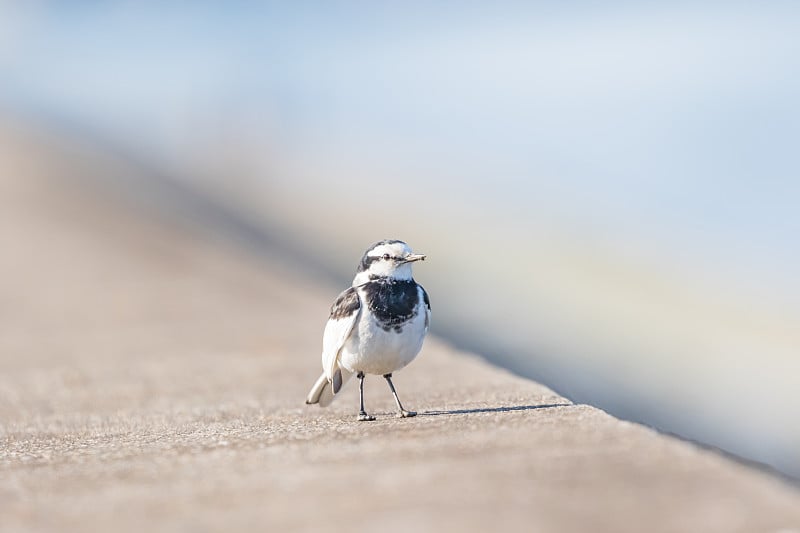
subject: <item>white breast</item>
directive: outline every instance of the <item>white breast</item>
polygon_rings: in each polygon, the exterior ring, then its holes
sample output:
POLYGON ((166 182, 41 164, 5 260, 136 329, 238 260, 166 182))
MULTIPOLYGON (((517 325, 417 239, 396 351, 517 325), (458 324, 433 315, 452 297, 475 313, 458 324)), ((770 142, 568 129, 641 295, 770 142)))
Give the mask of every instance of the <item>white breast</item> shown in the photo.
POLYGON ((340 364, 350 371, 381 375, 391 373, 404 367, 416 357, 422 346, 428 327, 428 310, 420 294, 415 316, 410 320, 402 325, 399 332, 392 328, 387 331, 378 324, 373 315, 366 310, 362 313, 359 321, 342 350, 340 364))

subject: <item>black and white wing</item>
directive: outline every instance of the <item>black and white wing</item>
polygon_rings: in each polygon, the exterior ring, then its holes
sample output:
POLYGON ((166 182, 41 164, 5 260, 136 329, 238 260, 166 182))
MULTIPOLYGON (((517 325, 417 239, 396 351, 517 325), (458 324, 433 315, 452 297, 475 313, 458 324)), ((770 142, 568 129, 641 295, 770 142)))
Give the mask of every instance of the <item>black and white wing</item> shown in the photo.
POLYGON ((342 376, 338 366, 339 356, 343 347, 358 321, 361 311, 361 302, 356 288, 350 287, 339 295, 332 306, 329 318, 324 331, 323 342, 322 362, 324 373, 333 386, 334 394, 338 392, 342 384, 342 376))
POLYGON ((427 333, 430 324, 431 308, 429 297, 427 293, 423 287, 418 284, 419 290, 422 296, 423 301, 425 306, 424 313, 425 311, 425 333, 427 333))

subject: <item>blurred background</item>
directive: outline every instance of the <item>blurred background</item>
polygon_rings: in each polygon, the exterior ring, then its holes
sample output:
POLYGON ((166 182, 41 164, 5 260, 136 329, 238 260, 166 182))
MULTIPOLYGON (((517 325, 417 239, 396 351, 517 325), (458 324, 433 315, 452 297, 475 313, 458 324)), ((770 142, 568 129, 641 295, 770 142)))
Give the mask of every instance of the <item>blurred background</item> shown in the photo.
POLYGON ((430 257, 415 272, 432 297, 435 333, 581 402, 800 476, 800 245, 800 8, 795 2, 678 2, 657 6, 618 1, 600 5, 590 2, 284 3, 0 2, 0 127, 7 132, 34 131, 56 143, 131 162, 143 171, 134 178, 103 171, 102 158, 66 179, 86 178, 142 200, 155 210, 177 213, 194 225, 330 281, 333 296, 349 282, 361 253, 374 240, 399 237, 430 257))

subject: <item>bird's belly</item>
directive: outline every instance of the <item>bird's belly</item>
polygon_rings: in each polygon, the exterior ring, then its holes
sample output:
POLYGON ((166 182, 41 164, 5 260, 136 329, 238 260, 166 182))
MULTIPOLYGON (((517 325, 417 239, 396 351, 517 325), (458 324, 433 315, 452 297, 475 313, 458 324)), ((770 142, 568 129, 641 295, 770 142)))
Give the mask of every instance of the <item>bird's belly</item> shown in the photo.
POLYGON ((356 330, 342 349, 340 364, 352 372, 360 371, 370 374, 384 375, 403 368, 415 358, 420 350, 426 333, 424 312, 419 312, 412 319, 400 326, 400 332, 393 328, 386 330, 377 323, 374 318, 368 315, 361 318, 356 330))

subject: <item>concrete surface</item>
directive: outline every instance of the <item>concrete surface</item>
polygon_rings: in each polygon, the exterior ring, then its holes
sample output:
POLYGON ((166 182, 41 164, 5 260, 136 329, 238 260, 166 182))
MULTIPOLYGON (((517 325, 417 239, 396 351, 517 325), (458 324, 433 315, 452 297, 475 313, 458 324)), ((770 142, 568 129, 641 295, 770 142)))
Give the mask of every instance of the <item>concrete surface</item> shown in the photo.
MULTIPOLYGON (((616 419, 587 405, 574 405, 541 385, 514 376, 431 337, 418 360, 395 377, 398 391, 407 407, 421 413, 414 419, 393 419, 393 401, 382 379, 367 379, 367 408, 379 417, 372 423, 356 423, 357 391, 353 381, 329 410, 303 405, 306 392, 320 372, 319 349, 328 307, 340 289, 301 276, 279 259, 256 259, 242 251, 70 179, 74 174, 131 171, 71 146, 61 146, 28 134, 0 128, 0 514, 1 531, 288 531, 292 530, 473 531, 800 531, 800 490, 778 477, 644 427, 616 419)), ((424 282, 424 264, 416 275, 424 282)), ((436 294, 431 299, 436 320, 436 294)))

